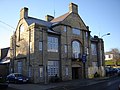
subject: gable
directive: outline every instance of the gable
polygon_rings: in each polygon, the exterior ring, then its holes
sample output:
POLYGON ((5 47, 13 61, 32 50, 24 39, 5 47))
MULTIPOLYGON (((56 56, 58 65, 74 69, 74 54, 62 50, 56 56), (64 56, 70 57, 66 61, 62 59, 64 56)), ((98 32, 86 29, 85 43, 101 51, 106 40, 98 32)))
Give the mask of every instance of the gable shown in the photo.
POLYGON ((72 27, 79 28, 77 29, 87 30, 85 23, 83 21, 79 15, 74 13, 70 13, 69 16, 68 16, 60 23, 71 26, 72 27))

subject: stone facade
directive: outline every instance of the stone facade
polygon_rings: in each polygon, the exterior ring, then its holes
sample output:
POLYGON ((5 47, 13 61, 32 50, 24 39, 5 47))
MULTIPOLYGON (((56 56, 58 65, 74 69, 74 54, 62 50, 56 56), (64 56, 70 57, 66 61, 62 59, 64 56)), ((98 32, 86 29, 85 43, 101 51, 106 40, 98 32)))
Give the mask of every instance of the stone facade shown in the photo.
MULTIPOLYGON (((42 82, 47 83, 51 80, 51 78, 57 74, 60 79, 65 80, 69 80, 83 78, 89 78, 90 75, 95 73, 89 73, 89 68, 92 67, 92 61, 94 61, 91 54, 91 38, 89 28, 85 24, 81 18, 78 13, 78 7, 75 3, 70 3, 69 8, 69 12, 57 18, 52 17, 54 16, 47 15, 46 18, 47 21, 42 20, 34 18, 28 16, 28 8, 25 8, 21 9, 20 14, 20 19, 18 23, 17 28, 14 34, 11 38, 11 49, 14 49, 11 53, 11 58, 13 58, 13 60, 11 60, 11 68, 13 68, 13 71, 21 73, 31 78, 31 82, 38 83, 42 82), (82 61, 83 55, 85 55, 86 61, 84 65, 82 61)), ((98 51, 97 55, 103 55, 96 58, 97 62, 99 62, 104 59, 104 54, 103 56, 104 50, 100 52, 99 53, 100 47, 96 50, 98 51)), ((101 45, 102 42, 95 42, 97 43, 101 45)), ((103 64, 99 65, 101 66, 102 65, 103 67, 103 64)))
POLYGON ((100 76, 104 76, 105 74, 104 67, 105 69, 105 63, 104 59, 105 61, 104 54, 104 44, 103 39, 99 38, 97 37, 99 36, 95 36, 91 38, 91 50, 90 57, 91 55, 90 59, 91 61, 91 65, 88 69, 88 72, 90 72, 89 75, 90 78, 94 77, 94 73, 97 72, 100 76))

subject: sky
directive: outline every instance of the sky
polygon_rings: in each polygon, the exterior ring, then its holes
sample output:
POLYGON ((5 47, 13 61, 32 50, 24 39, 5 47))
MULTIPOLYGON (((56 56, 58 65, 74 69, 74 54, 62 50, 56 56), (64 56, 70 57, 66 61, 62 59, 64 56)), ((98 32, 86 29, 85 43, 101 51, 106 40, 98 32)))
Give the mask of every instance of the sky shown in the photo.
POLYGON ((120 0, 0 0, 0 48, 5 48, 10 46, 10 38, 17 26, 20 16, 20 12, 21 8, 26 7, 30 8, 29 9, 28 14, 29 16, 44 20, 45 20, 45 17, 47 14, 52 15, 54 16, 54 12, 55 10, 55 17, 57 17, 66 13, 69 11, 69 3, 73 2, 74 3, 78 5, 78 12, 80 16, 86 25, 87 26, 89 26, 89 30, 91 31, 91 35, 93 36, 96 35, 103 38, 104 42, 104 47, 105 51, 109 51, 113 48, 117 48, 120 50, 120 10, 120 0), (109 33, 111 34, 109 36, 107 35, 103 37, 101 36, 106 34, 109 33))

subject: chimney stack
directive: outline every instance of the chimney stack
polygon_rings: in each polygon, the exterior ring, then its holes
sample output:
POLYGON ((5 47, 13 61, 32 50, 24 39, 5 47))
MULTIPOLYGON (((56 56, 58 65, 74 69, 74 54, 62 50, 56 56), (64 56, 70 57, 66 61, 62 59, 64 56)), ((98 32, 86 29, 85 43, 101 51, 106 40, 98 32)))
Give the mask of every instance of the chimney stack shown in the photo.
POLYGON ((69 6, 69 12, 72 13, 70 12, 77 13, 78 13, 78 5, 74 4, 75 3, 70 3, 69 6))
POLYGON ((49 22, 54 19, 54 17, 50 15, 46 15, 45 18, 45 20, 49 22))
POLYGON ((28 9, 29 8, 25 7, 21 9, 20 12, 20 19, 27 18, 28 18, 28 9))

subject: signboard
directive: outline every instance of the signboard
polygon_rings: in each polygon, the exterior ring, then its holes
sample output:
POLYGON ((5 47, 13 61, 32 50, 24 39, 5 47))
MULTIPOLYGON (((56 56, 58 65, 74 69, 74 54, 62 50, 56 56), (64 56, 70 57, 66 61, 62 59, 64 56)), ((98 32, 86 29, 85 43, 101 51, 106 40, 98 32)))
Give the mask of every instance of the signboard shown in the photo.
POLYGON ((83 54, 82 57, 82 62, 85 63, 86 61, 86 54, 83 54))

